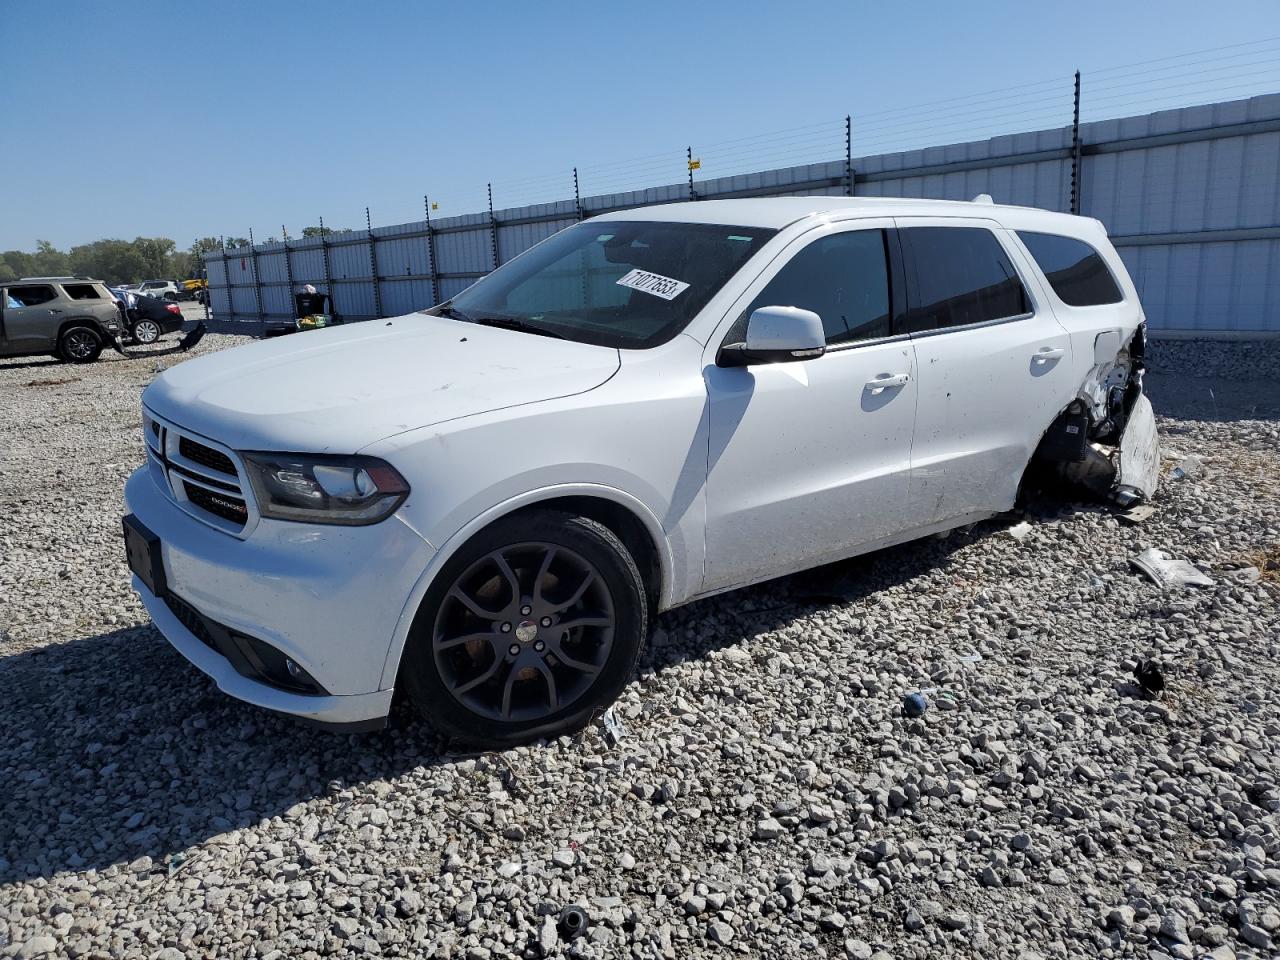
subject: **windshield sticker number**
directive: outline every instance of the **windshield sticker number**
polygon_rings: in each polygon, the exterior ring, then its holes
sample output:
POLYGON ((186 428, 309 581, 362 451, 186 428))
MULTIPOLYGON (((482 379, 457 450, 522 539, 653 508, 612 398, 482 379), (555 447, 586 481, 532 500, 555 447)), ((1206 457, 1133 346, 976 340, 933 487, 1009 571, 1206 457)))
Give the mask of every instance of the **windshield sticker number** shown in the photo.
POLYGON ((673 300, 690 286, 688 283, 638 269, 634 269, 616 281, 617 284, 656 296, 668 301, 673 300))

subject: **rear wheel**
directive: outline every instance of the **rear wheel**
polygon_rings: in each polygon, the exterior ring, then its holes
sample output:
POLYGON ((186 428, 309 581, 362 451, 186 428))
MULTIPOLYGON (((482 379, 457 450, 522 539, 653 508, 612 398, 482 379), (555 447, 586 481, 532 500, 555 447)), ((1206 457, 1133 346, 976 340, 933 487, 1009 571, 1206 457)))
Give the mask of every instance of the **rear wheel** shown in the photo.
POLYGON ((445 565, 425 597, 412 628, 401 671, 406 690, 418 709, 443 732, 479 745, 502 747, 575 731, 618 695, 633 674, 647 631, 647 594, 636 564, 622 543, 605 526, 584 517, 549 511, 516 515, 478 534, 445 565))
POLYGON ((62 359, 74 363, 88 363, 97 359, 102 349, 101 339, 95 330, 85 325, 75 325, 64 330, 58 338, 58 352, 62 359))
POLYGON ((151 344, 156 342, 161 336, 161 330, 159 326, 154 320, 144 319, 137 322, 133 329, 133 337, 139 344, 151 344))

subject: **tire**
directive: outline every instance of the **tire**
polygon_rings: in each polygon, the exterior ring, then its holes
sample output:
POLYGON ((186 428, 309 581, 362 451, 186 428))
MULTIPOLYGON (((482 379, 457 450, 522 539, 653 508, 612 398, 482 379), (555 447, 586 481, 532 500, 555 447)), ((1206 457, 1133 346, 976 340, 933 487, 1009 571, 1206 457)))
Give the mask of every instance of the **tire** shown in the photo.
POLYGON ((166 291, 163 295, 163 299, 167 301, 174 302, 178 300, 178 295, 171 291, 166 291))
POLYGON ((102 349, 102 340, 97 331, 85 324, 73 324, 61 332, 58 341, 58 354, 65 361, 71 363, 90 363, 97 359, 102 349))
POLYGON ((135 324, 132 331, 133 339, 138 343, 147 345, 152 344, 159 340, 162 334, 161 328, 154 320, 142 319, 135 324))
POLYGON ((645 585, 630 553, 610 530, 592 519, 556 511, 536 511, 512 516, 480 532, 446 563, 425 595, 410 631, 399 674, 405 690, 422 715, 443 734, 483 747, 502 748, 574 732, 615 699, 633 675, 647 634, 649 613, 645 585))

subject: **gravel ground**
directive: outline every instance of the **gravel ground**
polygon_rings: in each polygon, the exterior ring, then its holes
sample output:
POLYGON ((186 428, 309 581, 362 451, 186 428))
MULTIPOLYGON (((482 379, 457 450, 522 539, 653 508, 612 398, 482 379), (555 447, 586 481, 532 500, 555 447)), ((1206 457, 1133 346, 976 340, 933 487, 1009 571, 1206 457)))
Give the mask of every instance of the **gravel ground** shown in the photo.
MULTIPOLYGON (((95 957, 534 956, 615 957, 1146 957, 1152 960, 1275 956, 1280 948, 1280 591, 1280 511, 1277 419, 1256 419, 1260 401, 1274 411, 1280 359, 1274 345, 1249 354, 1253 385, 1218 383, 1214 407, 1179 413, 1201 392, 1173 368, 1153 382, 1169 464, 1193 452, 1207 464, 1200 476, 1164 482, 1154 517, 1130 527, 1100 507, 1043 505, 1021 541, 1008 532, 1016 516, 680 609, 663 617, 638 677, 619 703, 627 734, 613 745, 595 728, 575 738, 498 754, 461 754, 405 713, 386 734, 338 738, 227 699, 166 645, 129 591, 118 530, 122 482, 141 458, 138 395, 158 363, 107 358, 88 368, 0 360, 0 932, 0 955, 95 957), (1127 561, 1148 544, 1198 563, 1215 585, 1167 595, 1133 573, 1127 561), (1169 690, 1157 701, 1142 697, 1130 672, 1148 656, 1164 664, 1169 690), (574 902, 588 911, 589 931, 572 941, 556 930, 559 911, 574 902), (903 694, 935 687, 922 718, 903 717, 903 694)), ((1231 369, 1231 345, 1211 350, 1217 374, 1231 369)), ((1205 352, 1176 348, 1193 365, 1181 373, 1203 373, 1205 352)), ((210 335, 197 352, 226 348, 234 339, 210 335)))

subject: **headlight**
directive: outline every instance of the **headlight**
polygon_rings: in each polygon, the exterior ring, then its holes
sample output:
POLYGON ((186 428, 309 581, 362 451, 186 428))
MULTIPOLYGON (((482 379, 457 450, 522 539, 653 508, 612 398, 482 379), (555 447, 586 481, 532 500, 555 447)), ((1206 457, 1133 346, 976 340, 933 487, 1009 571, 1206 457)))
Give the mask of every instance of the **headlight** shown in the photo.
POLYGON ((366 525, 379 522, 395 511, 406 498, 410 489, 403 477, 386 462, 372 457, 261 453, 242 453, 256 497, 260 513, 264 517, 283 520, 348 525, 366 525))

